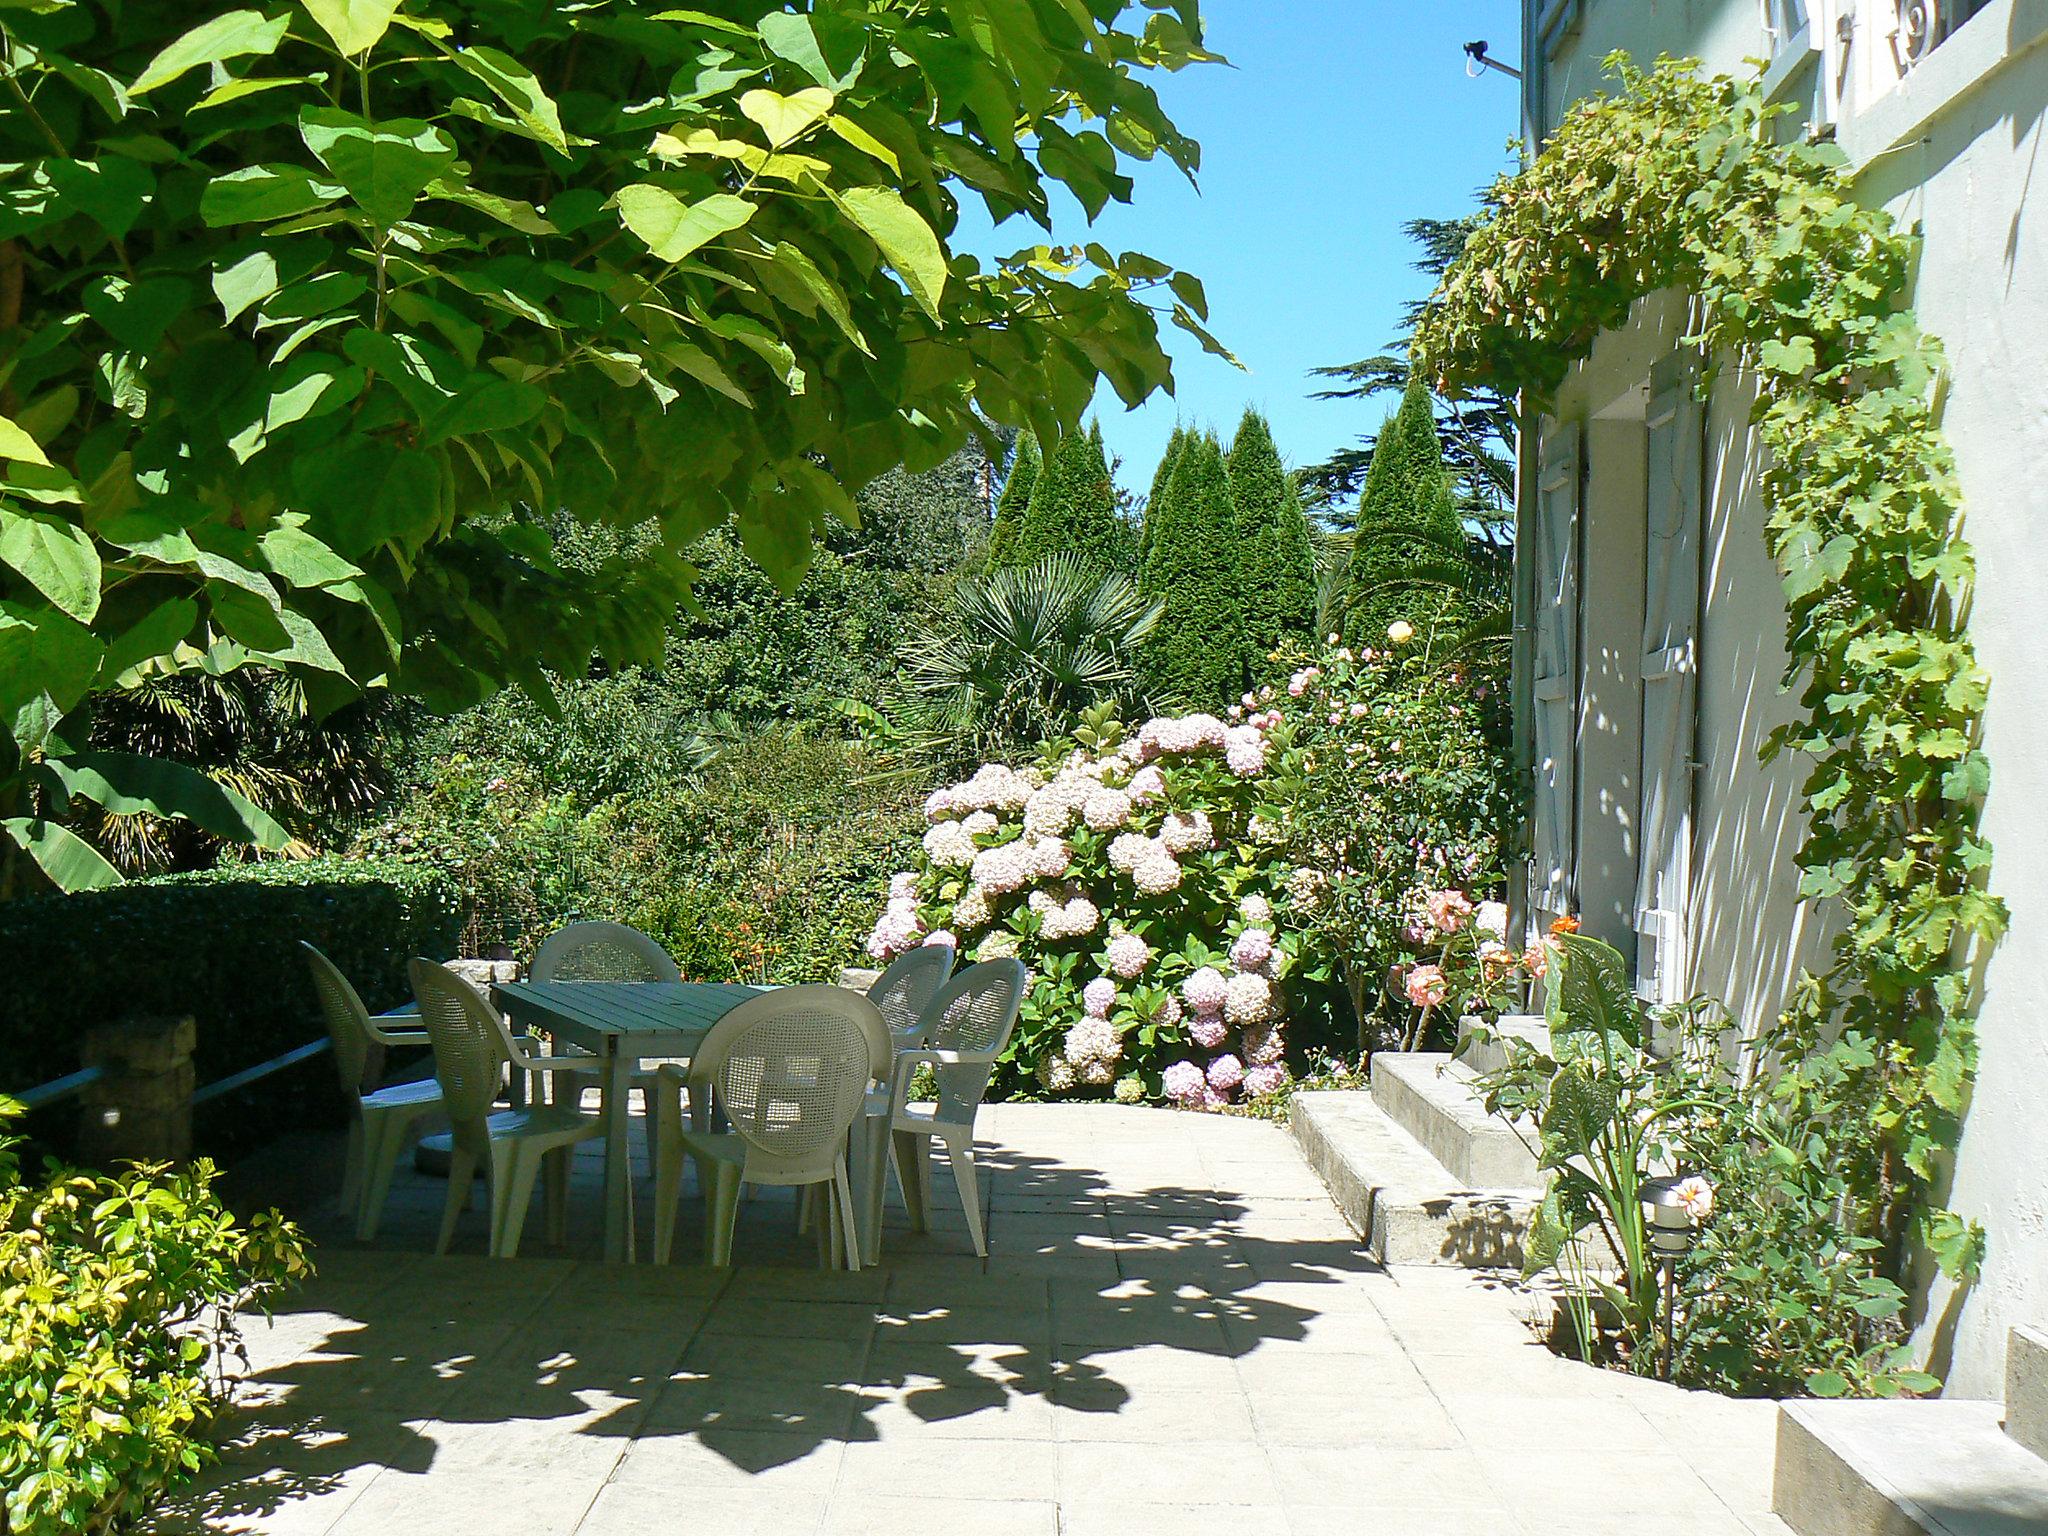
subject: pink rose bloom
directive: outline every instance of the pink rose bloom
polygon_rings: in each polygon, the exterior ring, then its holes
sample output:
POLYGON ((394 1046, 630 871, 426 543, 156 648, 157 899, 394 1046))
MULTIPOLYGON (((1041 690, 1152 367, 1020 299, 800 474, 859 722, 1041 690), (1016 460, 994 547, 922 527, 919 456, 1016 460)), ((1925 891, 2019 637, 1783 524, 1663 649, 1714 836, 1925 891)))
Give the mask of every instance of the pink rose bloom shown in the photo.
POLYGON ((1448 983, 1440 967, 1433 965, 1418 965, 1410 972, 1405 984, 1406 995, 1411 1003, 1418 1008, 1429 1008, 1443 1004, 1448 994, 1448 983))
POLYGON ((1243 931, 1232 945, 1230 955, 1233 966, 1242 971, 1252 971, 1262 966, 1273 952, 1273 935, 1263 928, 1249 927, 1243 931))
POLYGON ((1222 1011, 1228 996, 1227 982, 1221 972, 1212 967, 1204 966, 1186 978, 1181 987, 1181 994, 1188 1007, 1196 1013, 1216 1013, 1222 1011))
POLYGON ((1204 1013, 1195 1016, 1188 1025, 1190 1038, 1203 1049, 1214 1050, 1223 1045, 1228 1035, 1228 1029, 1221 1015, 1204 1013))
POLYGON ((1117 1001, 1117 989, 1114 982, 1108 978, 1098 977, 1087 983, 1083 990, 1084 1007, 1089 1016, 1099 1019, 1106 1019, 1117 1001))
POLYGON ((1192 1062, 1180 1061, 1167 1066, 1162 1077, 1162 1089, 1169 1099, 1185 1105, 1200 1102, 1207 1087, 1206 1079, 1201 1069, 1192 1062))
POLYGON ((1305 690, 1305 681, 1298 675, 1290 680, 1287 691, 1291 697, 1300 698, 1305 690))
POLYGON ((1431 921, 1441 931, 1451 933, 1459 930, 1473 911, 1472 904, 1463 893, 1453 890, 1437 890, 1426 893, 1425 904, 1431 921))

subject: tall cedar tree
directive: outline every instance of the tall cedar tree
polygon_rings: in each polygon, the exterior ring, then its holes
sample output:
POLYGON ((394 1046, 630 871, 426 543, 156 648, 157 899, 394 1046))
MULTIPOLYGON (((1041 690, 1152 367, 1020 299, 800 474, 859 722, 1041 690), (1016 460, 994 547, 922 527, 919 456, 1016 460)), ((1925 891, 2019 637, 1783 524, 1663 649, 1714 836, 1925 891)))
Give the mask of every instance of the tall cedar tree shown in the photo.
POLYGON ((1228 481, 1237 519, 1247 668, 1254 677, 1264 668, 1269 653, 1285 641, 1309 638, 1316 623, 1316 582, 1308 526, 1295 478, 1283 466, 1266 419, 1256 409, 1246 409, 1227 460, 1228 481))
POLYGON ((1145 652, 1148 676, 1156 696, 1199 709, 1217 709, 1231 702, 1246 685, 1244 632, 1237 575, 1242 556, 1223 454, 1214 434, 1189 434, 1169 481, 1165 517, 1154 527, 1148 585, 1152 596, 1163 604, 1163 613, 1145 652))
POLYGON ((1443 453, 1429 389, 1420 378, 1411 379, 1400 405, 1377 438, 1362 494, 1346 592, 1346 633, 1367 646, 1382 640, 1390 623, 1405 619, 1420 633, 1455 617, 1462 604, 1439 587, 1416 585, 1407 579, 1421 566, 1441 567, 1447 551, 1464 547, 1466 538, 1443 453))
POLYGON ((1084 569, 1100 576, 1127 567, 1129 536, 1116 511, 1115 493, 1099 436, 1078 430, 1063 437, 1047 459, 1030 496, 1024 519, 1001 564, 1027 566, 1049 553, 1072 552, 1084 569))
POLYGON ((1019 436, 1012 464, 996 507, 985 557, 985 567, 990 573, 1012 562, 1011 553, 1023 524, 1030 499, 1042 472, 1041 451, 1035 434, 1027 430, 1019 436))
POLYGON ((1185 428, 1177 423, 1153 477, 1140 529, 1137 557, 1140 572, 1148 572, 1154 531, 1161 523, 1165 513, 1171 476, 1189 436, 1185 428))

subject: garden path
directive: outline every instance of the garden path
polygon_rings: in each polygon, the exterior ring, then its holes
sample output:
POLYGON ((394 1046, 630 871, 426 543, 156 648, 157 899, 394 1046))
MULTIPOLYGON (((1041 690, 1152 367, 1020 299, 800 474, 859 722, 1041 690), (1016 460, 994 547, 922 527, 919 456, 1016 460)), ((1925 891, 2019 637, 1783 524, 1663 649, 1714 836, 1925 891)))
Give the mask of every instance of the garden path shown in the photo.
MULTIPOLYGON (((1498 1277, 1440 1269, 1385 1270, 1363 1255, 1283 1129, 1258 1121, 1114 1107, 998 1105, 981 1122, 993 1254, 984 1272, 942 1188, 937 1231, 888 1230, 882 1267, 854 1274, 819 1272, 787 1202, 765 1193, 746 1208, 732 1272, 701 1268, 691 1246, 668 1268, 594 1263, 600 1160, 579 1159, 572 1249, 508 1262, 424 1255, 441 1187, 407 1173, 375 1251, 332 1238, 320 1248, 321 1274, 273 1324, 250 1324, 253 1401, 225 1463, 156 1530, 167 1533, 378 1536, 406 1527, 437 1536, 588 1536, 956 1530, 991 1536, 1373 1533, 1377 1536, 1758 1536, 1786 1529, 1767 1513, 1775 1411, 1585 1368, 1553 1356, 1519 1320, 1514 1289, 1498 1277)), ((482 1216, 473 1214, 464 1238, 480 1249, 482 1216)))

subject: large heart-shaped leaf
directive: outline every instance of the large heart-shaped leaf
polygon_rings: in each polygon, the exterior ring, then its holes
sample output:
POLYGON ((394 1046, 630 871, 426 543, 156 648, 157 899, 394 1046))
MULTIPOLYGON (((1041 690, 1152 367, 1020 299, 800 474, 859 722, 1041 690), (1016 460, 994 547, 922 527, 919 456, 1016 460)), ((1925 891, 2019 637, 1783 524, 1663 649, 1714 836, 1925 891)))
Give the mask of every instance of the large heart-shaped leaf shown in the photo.
POLYGON ((359 54, 377 43, 388 29, 399 7, 400 0, 302 0, 308 12, 333 40, 338 50, 345 55, 359 54))
POLYGON ((0 562, 16 571, 61 610, 82 622, 89 622, 97 612, 101 593, 101 562, 90 535, 69 519, 38 510, 16 509, 0 503, 0 562))
POLYGON ((948 273, 943 249, 927 222, 891 187, 866 187, 833 194, 834 201, 873 239, 890 265, 900 274, 919 305, 937 321, 948 273))
POLYGON ((832 110, 836 100, 830 91, 812 86, 789 96, 767 89, 745 91, 739 102, 741 112, 761 129, 771 148, 779 148, 793 141, 825 118, 832 110))
POLYGON ((686 204, 666 189, 647 183, 636 183, 621 189, 616 199, 625 225, 662 261, 678 262, 719 236, 744 226, 755 214, 755 205, 731 194, 713 194, 693 204, 686 204))
POLYGON ((301 113, 301 135, 308 147, 364 211, 382 225, 396 224, 410 212, 423 191, 456 160, 456 144, 443 130, 421 120, 403 118, 374 122, 337 108, 309 108, 301 113))

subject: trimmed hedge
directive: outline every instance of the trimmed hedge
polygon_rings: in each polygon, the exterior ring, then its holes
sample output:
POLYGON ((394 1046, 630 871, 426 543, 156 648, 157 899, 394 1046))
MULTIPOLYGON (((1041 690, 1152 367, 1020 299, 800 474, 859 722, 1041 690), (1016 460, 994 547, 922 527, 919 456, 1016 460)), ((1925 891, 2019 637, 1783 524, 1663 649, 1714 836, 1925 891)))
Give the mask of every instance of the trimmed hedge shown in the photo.
MULTIPOLYGON (((196 1075, 202 1086, 319 1037, 324 1031, 298 940, 316 943, 349 976, 373 1011, 394 1006, 410 995, 404 965, 414 954, 446 959, 455 953, 460 893, 451 878, 429 867, 392 860, 319 859, 238 865, 90 891, 0 904, 0 1091, 22 1089, 78 1069, 81 1032, 90 1024, 127 1017, 191 1014, 197 1020, 196 1075)), ((200 1137, 210 1148, 234 1147, 307 1115, 330 1118, 336 1105, 331 1064, 322 1058, 219 1104, 260 1106, 264 1113, 207 1116, 200 1137)))

